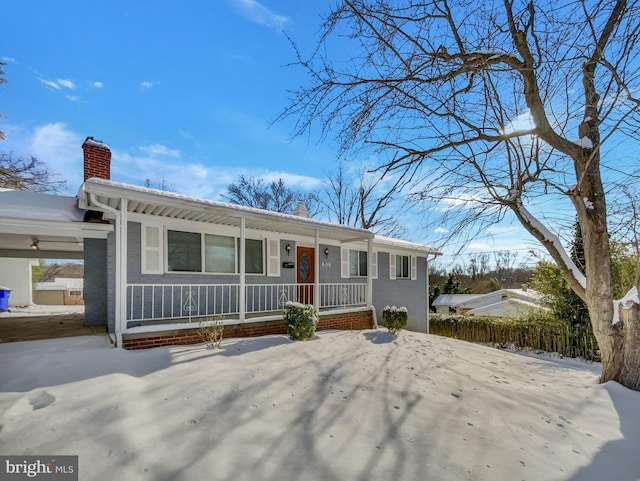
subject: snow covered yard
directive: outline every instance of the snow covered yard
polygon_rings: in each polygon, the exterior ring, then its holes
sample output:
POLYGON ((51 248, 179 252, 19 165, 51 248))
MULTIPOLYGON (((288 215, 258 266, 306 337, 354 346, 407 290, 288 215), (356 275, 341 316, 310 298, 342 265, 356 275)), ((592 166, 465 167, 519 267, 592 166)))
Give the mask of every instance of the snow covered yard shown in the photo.
POLYGON ((112 349, 105 337, 81 337, 0 345, 0 454, 79 455, 80 480, 166 480, 452 480, 598 480, 635 481, 640 479, 640 395, 613 383, 597 385, 599 365, 567 360, 543 360, 441 337, 402 331, 396 340, 382 331, 321 332, 311 341, 294 343, 282 336, 225 340, 222 351, 207 350, 201 345, 126 351, 112 349))

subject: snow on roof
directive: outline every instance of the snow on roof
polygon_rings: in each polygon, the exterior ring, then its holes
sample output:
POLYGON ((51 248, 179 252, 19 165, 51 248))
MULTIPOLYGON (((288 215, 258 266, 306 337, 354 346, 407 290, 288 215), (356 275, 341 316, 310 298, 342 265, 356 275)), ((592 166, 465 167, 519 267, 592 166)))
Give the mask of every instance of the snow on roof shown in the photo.
POLYGON ((84 219, 84 211, 78 208, 78 202, 76 197, 65 196, 32 192, 26 191, 11 190, 7 191, 0 191, 0 218, 14 218, 30 220, 52 221, 65 222, 82 222, 84 219))
POLYGON ((499 301, 494 303, 482 306, 469 310, 464 314, 469 315, 475 315, 482 314, 504 304, 512 304, 533 309, 541 309, 546 310, 548 309, 536 303, 516 298, 507 298, 509 299, 499 301))
POLYGON ((315 228, 328 228, 350 234, 346 235, 365 240, 374 236, 374 245, 392 247, 418 252, 428 253, 439 255, 440 251, 433 247, 422 244, 376 235, 369 230, 340 224, 283 213, 235 204, 207 199, 145 187, 118 182, 111 180, 95 178, 90 178, 85 181, 78 194, 82 198, 87 193, 91 193, 113 197, 126 195, 130 200, 134 198, 138 200, 144 199, 145 202, 156 202, 166 204, 174 203, 181 204, 185 208, 195 208, 210 207, 218 209, 223 209, 229 212, 238 212, 270 219, 274 221, 280 220, 299 225, 306 225, 315 228))
POLYGON ((93 186, 100 186, 121 191, 126 191, 133 195, 137 194, 141 194, 145 196, 151 196, 166 201, 180 201, 205 206, 221 208, 261 215, 266 215, 277 218, 302 222, 307 222, 315 224, 341 228, 347 230, 357 231, 371 237, 372 233, 365 229, 332 223, 313 219, 305 218, 289 214, 272 211, 214 200, 206 199, 193 196, 135 185, 105 179, 95 178, 88 178, 80 189, 79 195, 84 195, 84 192, 94 192, 93 186))
POLYGON ((436 298, 432 304, 434 306, 453 306, 458 305, 470 300, 478 298, 484 296, 480 294, 441 294, 436 298))
POLYGON ((433 254, 438 255, 442 255, 441 251, 436 248, 431 246, 389 237, 383 236, 376 234, 374 238, 374 245, 380 245, 390 247, 394 247, 415 250, 433 254))

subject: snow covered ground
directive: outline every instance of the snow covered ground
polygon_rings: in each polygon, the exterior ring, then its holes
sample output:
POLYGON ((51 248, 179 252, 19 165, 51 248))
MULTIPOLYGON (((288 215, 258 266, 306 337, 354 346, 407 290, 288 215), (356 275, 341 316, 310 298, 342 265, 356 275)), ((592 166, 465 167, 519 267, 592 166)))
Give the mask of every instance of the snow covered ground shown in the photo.
POLYGON ((440 337, 402 331, 396 339, 382 331, 321 332, 312 341, 293 343, 283 336, 225 340, 222 350, 207 350, 201 345, 130 351, 112 349, 106 337, 99 336, 0 344, 0 454, 79 455, 80 480, 351 480, 503 480, 598 480, 635 481, 640 479, 640 395, 613 383, 598 385, 599 365, 569 360, 545 360, 440 337))

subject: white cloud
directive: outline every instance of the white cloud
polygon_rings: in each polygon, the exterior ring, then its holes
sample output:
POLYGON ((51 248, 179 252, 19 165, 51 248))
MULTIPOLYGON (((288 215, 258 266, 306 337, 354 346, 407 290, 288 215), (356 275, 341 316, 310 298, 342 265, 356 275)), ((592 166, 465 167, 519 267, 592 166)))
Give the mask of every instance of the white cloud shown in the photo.
POLYGON ((251 21, 280 31, 284 29, 285 25, 291 21, 289 17, 277 14, 266 7, 256 0, 230 0, 231 4, 239 11, 241 15, 251 21))
POLYGON ((253 175, 256 177, 262 178, 267 182, 278 181, 280 178, 290 188, 294 189, 311 190, 319 187, 322 182, 321 180, 313 177, 283 172, 266 172, 262 175, 253 175))
POLYGON ((147 146, 141 146, 140 150, 151 156, 165 156, 177 158, 181 156, 181 153, 179 149, 171 149, 166 146, 158 144, 155 144, 147 146))
POLYGON ((437 233, 448 233, 449 231, 450 230, 444 227, 437 227, 434 232, 437 233))
POLYGON ((481 242, 479 242, 469 243, 468 248, 469 250, 486 251, 490 251, 494 250, 494 247, 493 247, 487 243, 481 242))
POLYGON ((475 195, 462 193, 458 196, 454 197, 449 197, 441 199, 441 203, 445 205, 442 211, 448 211, 455 208, 471 206, 476 203, 481 201, 480 197, 475 195))
POLYGON ((73 90, 77 87, 76 86, 71 80, 67 79, 58 79, 57 82, 60 86, 73 90))
POLYGON ((4 56, 0 58, 0 61, 6 63, 18 63, 18 61, 14 58, 6 56, 4 56))
POLYGON ((38 77, 37 79, 45 86, 55 90, 60 90, 60 84, 59 86, 56 82, 44 79, 38 77))
POLYGON ((94 88, 100 89, 104 86, 103 82, 97 81, 96 81, 91 84, 91 86, 94 88))
POLYGON ((140 86, 143 90, 148 89, 154 87, 154 83, 149 81, 145 81, 141 83, 140 86))

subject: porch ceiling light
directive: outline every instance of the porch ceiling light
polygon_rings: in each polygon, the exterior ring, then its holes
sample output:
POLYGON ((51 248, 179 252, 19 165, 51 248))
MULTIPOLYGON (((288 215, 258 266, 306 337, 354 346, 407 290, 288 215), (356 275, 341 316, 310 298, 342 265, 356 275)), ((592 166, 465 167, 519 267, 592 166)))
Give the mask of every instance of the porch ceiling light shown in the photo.
POLYGON ((39 240, 37 239, 33 239, 31 244, 29 247, 29 249, 34 250, 39 250, 39 240))

